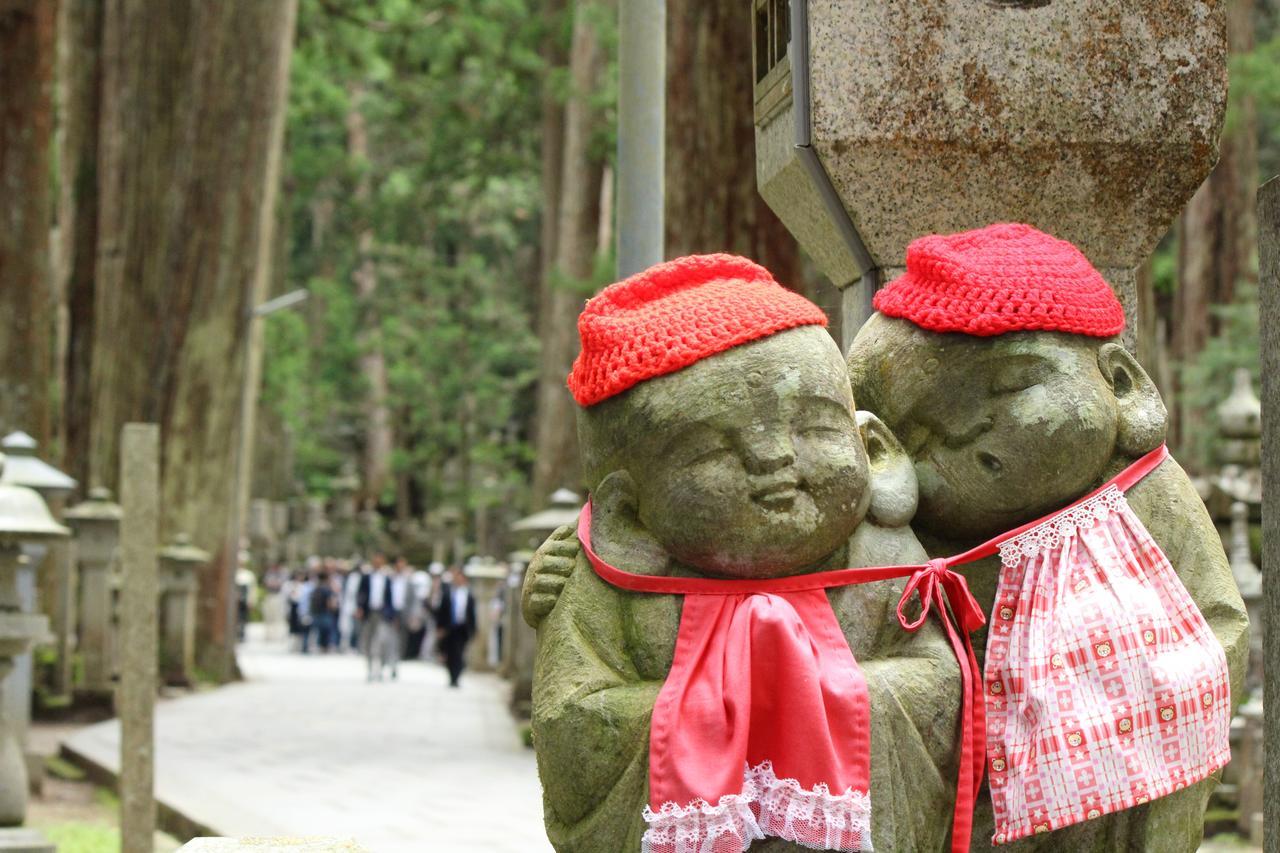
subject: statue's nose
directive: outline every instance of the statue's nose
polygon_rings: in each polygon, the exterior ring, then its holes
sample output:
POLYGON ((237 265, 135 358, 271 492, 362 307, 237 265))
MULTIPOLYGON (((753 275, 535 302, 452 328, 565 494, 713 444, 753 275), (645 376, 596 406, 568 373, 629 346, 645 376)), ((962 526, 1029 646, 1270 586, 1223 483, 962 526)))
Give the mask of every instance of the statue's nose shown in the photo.
POLYGON ((795 450, 788 436, 777 434, 772 435, 747 436, 742 439, 742 456, 745 468, 753 475, 765 475, 774 473, 795 463, 795 450))

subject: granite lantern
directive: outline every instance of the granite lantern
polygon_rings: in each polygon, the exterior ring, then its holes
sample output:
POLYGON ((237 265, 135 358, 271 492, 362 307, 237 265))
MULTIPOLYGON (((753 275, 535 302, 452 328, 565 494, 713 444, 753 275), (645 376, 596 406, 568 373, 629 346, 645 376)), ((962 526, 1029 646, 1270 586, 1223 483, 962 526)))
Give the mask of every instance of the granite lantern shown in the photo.
MULTIPOLYGON (((56 659, 53 682, 45 685, 61 695, 69 691, 71 638, 73 631, 73 614, 72 593, 74 585, 70 554, 65 543, 26 542, 22 548, 28 559, 19 567, 18 586, 24 612, 43 612, 51 620, 56 659)), ((38 443, 28 433, 16 431, 0 439, 0 450, 7 459, 0 482, 33 489, 43 498, 55 520, 61 517, 65 500, 77 485, 77 481, 37 456, 38 443)), ((6 692, 7 711, 20 728, 23 744, 30 717, 29 697, 35 680, 32 656, 29 652, 18 656, 11 677, 14 689, 6 692)))
POLYGON ((122 508, 113 501, 110 490, 99 486, 90 490, 89 499, 68 510, 64 516, 76 534, 79 569, 79 610, 78 649, 81 659, 83 674, 80 689, 91 697, 108 698, 113 692, 113 593, 112 576, 117 555, 122 508))
POLYGON ((1137 317, 1134 273, 1215 163, 1227 89, 1224 6, 1202 0, 888 0, 754 0, 754 102, 758 184, 762 196, 841 293, 839 304, 826 306, 843 349, 870 312, 870 297, 879 284, 900 272, 908 241, 922 234, 955 232, 1003 221, 1027 222, 1079 246, 1117 291, 1129 317, 1137 317))
POLYGON ((171 544, 160 551, 160 627, 160 675, 165 684, 188 686, 194 681, 195 601, 198 588, 198 570, 210 562, 212 555, 192 544, 187 534, 179 533, 171 544))
MULTIPOLYGON (((21 744, 21 721, 10 717, 9 708, 16 704, 9 699, 16 686, 10 676, 17 657, 48 636, 48 619, 43 615, 24 611, 18 581, 19 565, 24 558, 22 544, 66 538, 70 531, 54 520, 41 496, 35 490, 6 483, 0 476, 0 676, 4 697, 0 704, 0 826, 20 825, 25 817, 28 787, 27 767, 21 744)), ((18 698, 29 707, 29 694, 18 698)), ((6 463, 0 454, 0 472, 6 463)))

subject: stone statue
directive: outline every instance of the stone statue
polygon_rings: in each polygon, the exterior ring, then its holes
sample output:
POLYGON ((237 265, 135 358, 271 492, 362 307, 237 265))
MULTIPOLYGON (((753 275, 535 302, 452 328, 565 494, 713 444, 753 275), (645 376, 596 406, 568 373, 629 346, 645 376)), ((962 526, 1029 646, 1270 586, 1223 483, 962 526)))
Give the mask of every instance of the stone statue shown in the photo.
MULTIPOLYGON (((591 542, 602 559, 626 572, 659 576, 729 578, 782 576, 847 567, 919 564, 925 555, 907 525, 915 509, 915 479, 902 448, 877 418, 854 411, 845 364, 833 340, 818 324, 794 327, 719 352, 579 410, 582 457, 592 496, 591 542)), ((681 596, 628 593, 606 583, 586 560, 569 530, 562 528, 541 549, 524 590, 525 613, 540 633, 533 696, 533 738, 543 785, 548 835, 557 850, 608 853, 640 849, 648 791, 649 722, 654 702, 672 665, 682 609, 681 596)), ((871 713, 871 831, 878 850, 940 850, 945 844, 955 792, 959 673, 953 651, 932 619, 915 634, 902 630, 894 613, 905 582, 897 579, 830 589, 829 602, 867 682, 871 713)), ((753 850, 802 849, 792 842, 769 838, 751 845, 753 850)))
MULTIPOLYGON (((879 296, 878 309, 855 338, 848 359, 856 400, 887 423, 913 460, 919 483, 919 510, 912 525, 931 556, 950 555, 1072 503, 1165 441, 1166 411, 1152 380, 1118 339, 1050 331, 1017 331, 984 336, 932 331, 901 317, 885 316, 879 296)), ((1231 678, 1232 697, 1239 701, 1248 650, 1246 614, 1216 530, 1189 477, 1171 458, 1127 492, 1129 503, 1167 557, 1225 651, 1231 678)), ((1010 850, 1196 850, 1202 840, 1204 811, 1220 772, 1201 782, 1145 804, 1001 847, 1010 850)), ((1001 563, 995 557, 962 568, 975 595, 990 613, 1001 563)), ((993 830, 991 799, 984 794, 978 801, 973 850, 988 849, 993 830)), ((979 650, 986 644, 984 630, 974 637, 979 650)))

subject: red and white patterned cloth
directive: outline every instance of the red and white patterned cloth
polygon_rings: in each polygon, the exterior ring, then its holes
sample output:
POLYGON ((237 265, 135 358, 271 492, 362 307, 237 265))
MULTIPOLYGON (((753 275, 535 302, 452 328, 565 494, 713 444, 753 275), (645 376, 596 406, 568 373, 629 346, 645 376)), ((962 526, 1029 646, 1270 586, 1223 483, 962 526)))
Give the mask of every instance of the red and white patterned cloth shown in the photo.
POLYGON ((1130 507, 1122 491, 1114 484, 998 545, 1002 567, 991 617, 984 672, 988 762, 995 820, 994 844, 1002 844, 1134 806, 1198 782, 1229 761, 1230 690, 1225 653, 1167 559, 1130 507))

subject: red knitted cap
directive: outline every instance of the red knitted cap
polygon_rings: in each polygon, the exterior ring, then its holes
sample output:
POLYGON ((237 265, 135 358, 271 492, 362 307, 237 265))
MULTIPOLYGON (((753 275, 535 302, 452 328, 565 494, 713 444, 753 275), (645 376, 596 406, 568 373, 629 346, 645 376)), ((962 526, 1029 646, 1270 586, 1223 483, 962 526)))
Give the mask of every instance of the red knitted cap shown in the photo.
POLYGON ((606 288, 589 301, 577 321, 582 345, 567 383, 578 404, 587 407, 620 393, 647 379, 675 372, 715 353, 801 325, 827 325, 825 314, 810 301, 778 284, 766 269, 744 258, 726 254, 688 256, 662 263, 606 288))
POLYGON ((1104 279, 1075 246, 1024 224, 998 224, 950 235, 930 235, 914 240, 907 248, 906 272, 876 294, 872 305, 883 315, 904 318, 927 330, 989 336, 1024 330, 1057 331, 1096 337, 1112 337, 1125 329, 1124 308, 1104 279))

